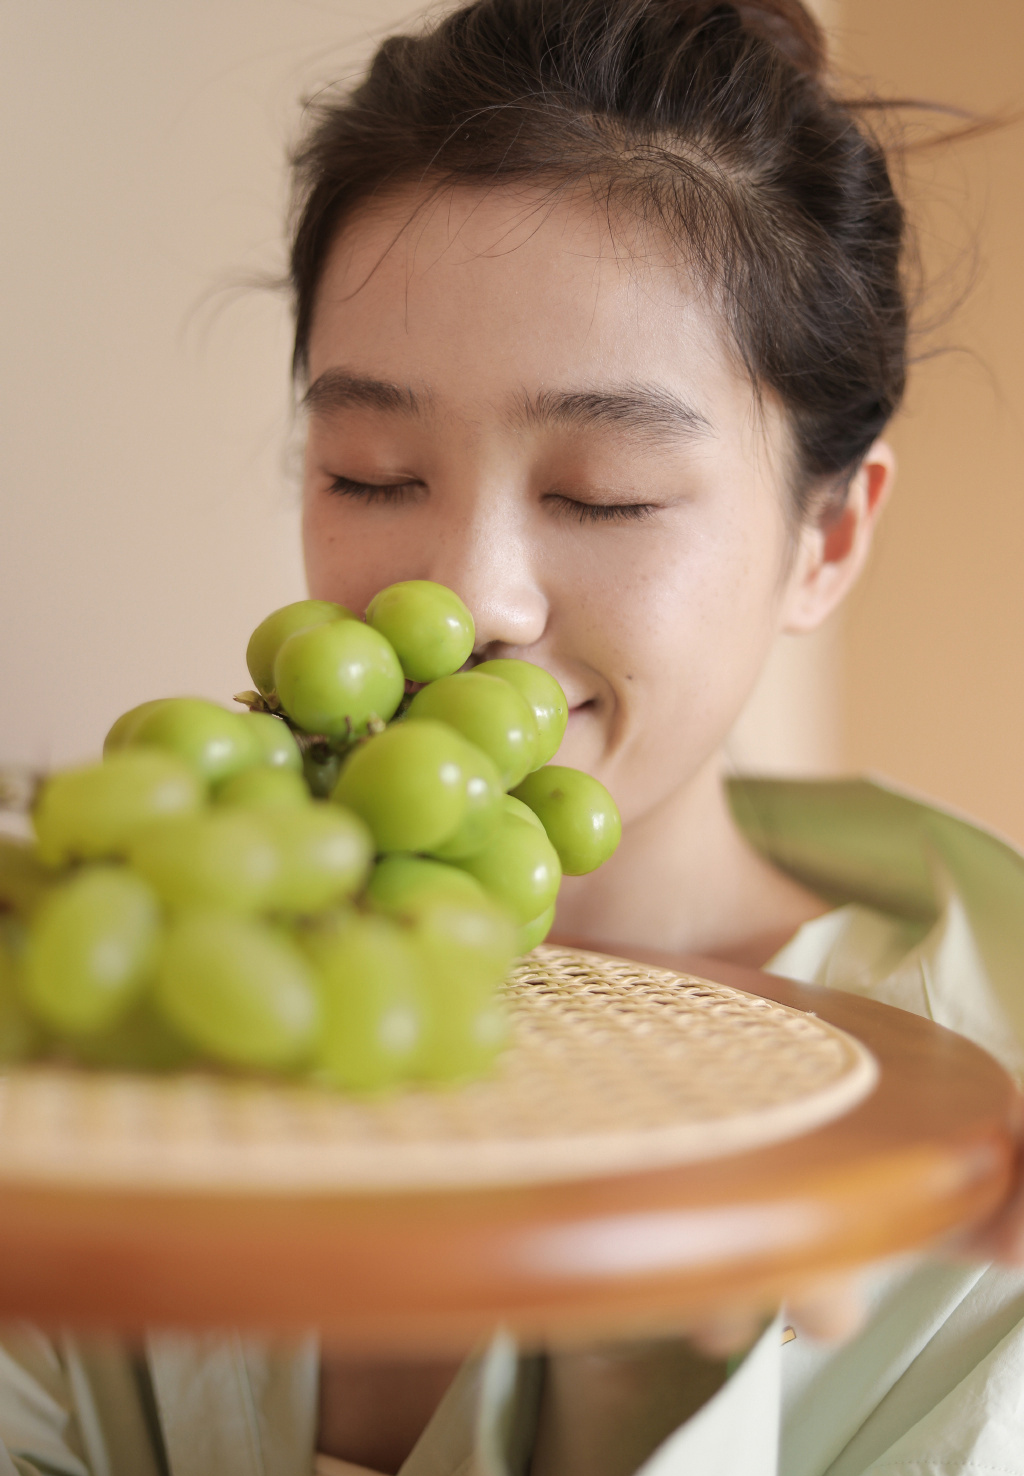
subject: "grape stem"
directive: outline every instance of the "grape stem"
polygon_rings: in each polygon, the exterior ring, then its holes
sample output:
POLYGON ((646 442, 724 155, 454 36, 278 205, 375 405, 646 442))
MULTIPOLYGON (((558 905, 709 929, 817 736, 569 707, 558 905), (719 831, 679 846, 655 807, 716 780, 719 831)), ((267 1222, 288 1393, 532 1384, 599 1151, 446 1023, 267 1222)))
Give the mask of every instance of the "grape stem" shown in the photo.
MULTIPOLYGON (((281 707, 274 692, 265 697, 257 691, 247 690, 234 695, 233 700, 248 708, 250 712, 267 713, 280 719, 291 730, 302 755, 316 748, 320 751, 313 756, 322 763, 329 754, 343 756, 364 739, 359 736, 353 735, 350 728, 344 735, 333 738, 324 734, 309 733, 298 727, 281 707)), ((376 717, 371 717, 366 726, 366 736, 372 736, 383 731, 387 725, 384 721, 376 717)), ((402 713, 409 703, 403 699, 402 713)))
POLYGON ((0 766, 0 810, 22 814, 29 814, 34 807, 38 792, 46 777, 43 772, 23 766, 0 766))
POLYGON ((233 700, 248 708, 251 712, 261 712, 279 716, 286 722, 288 717, 279 710, 279 702, 274 692, 268 698, 253 689, 234 694, 233 700))

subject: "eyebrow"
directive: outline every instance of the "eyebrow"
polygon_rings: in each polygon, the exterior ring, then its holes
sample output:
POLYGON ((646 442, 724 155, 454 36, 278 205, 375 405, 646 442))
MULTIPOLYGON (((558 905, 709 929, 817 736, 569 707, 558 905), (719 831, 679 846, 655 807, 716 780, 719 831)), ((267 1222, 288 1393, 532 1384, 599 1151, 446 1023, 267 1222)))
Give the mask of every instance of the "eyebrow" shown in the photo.
POLYGON ((630 384, 610 390, 544 391, 536 395, 522 394, 516 408, 516 420, 525 425, 556 424, 594 428, 613 427, 654 440, 668 440, 679 436, 702 437, 713 435, 713 426, 698 410, 664 388, 642 384, 630 384))
POLYGON ((336 411, 354 406, 410 415, 420 415, 425 407, 424 400, 409 387, 376 378, 354 374, 344 369, 334 368, 323 372, 309 388, 303 398, 302 405, 314 414, 328 415, 336 411))
MULTIPOLYGON (((534 394, 524 391, 515 398, 512 421, 523 426, 545 426, 557 424, 571 427, 616 428, 652 440, 669 440, 679 436, 704 437, 714 434, 712 424, 695 408, 665 388, 638 383, 605 390, 545 390, 534 394)), ((417 417, 427 410, 430 397, 417 394, 411 387, 338 368, 326 369, 307 390, 302 403, 313 414, 327 415, 349 407, 366 408, 417 417)))

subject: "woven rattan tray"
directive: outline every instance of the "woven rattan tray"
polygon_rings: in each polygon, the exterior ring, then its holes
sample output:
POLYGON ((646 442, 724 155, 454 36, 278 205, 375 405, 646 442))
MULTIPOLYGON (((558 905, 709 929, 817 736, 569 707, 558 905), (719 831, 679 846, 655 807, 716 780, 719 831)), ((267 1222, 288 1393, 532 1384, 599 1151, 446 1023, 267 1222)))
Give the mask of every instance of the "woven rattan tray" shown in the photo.
POLYGON ((332 1344, 360 1353, 456 1352, 503 1324, 552 1345, 675 1329, 710 1308, 774 1304, 810 1278, 929 1243, 993 1213, 1011 1185, 1020 1101, 1011 1080, 985 1052, 925 1019, 864 999, 713 961, 651 958, 645 965, 549 947, 526 960, 509 987, 516 1039, 494 1078, 457 1092, 415 1092, 369 1104, 277 1085, 208 1078, 145 1079, 39 1069, 9 1073, 0 1091, 0 1320, 23 1317, 48 1326, 241 1328, 288 1333, 314 1326, 332 1344))
POLYGON ((410 1091, 368 1102, 317 1090, 201 1075, 160 1078, 45 1068, 22 1069, 0 1078, 0 1180, 229 1192, 401 1190, 568 1179, 701 1160, 749 1149, 811 1130, 854 1106, 877 1081, 875 1061, 858 1041, 818 1018, 722 984, 590 953, 543 946, 518 967, 508 986, 513 1042, 492 1078, 458 1090, 410 1091))

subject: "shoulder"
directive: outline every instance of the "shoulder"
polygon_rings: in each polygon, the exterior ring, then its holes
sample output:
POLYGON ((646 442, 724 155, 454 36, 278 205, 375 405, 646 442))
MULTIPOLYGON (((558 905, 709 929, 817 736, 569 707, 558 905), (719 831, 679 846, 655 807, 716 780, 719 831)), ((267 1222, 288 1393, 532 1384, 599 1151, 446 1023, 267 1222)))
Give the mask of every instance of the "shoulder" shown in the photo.
POLYGON ((836 905, 859 903, 917 923, 933 922, 942 910, 949 881, 972 900, 981 892, 991 898, 990 916, 1004 909, 1006 923, 1017 927, 1024 942, 1024 856, 1011 842, 965 816, 890 783, 872 778, 809 780, 738 777, 728 780, 728 794, 737 821, 750 843, 777 866, 836 905))
POLYGON ((1020 975, 1024 952, 1024 857, 1014 845, 968 818, 887 783, 871 779, 814 781, 737 779, 728 786, 736 818, 750 842, 780 868, 833 903, 837 911, 807 925, 771 963, 772 970, 864 994, 928 1016, 982 1045, 1014 1073, 1024 1074, 1024 990, 1020 975))

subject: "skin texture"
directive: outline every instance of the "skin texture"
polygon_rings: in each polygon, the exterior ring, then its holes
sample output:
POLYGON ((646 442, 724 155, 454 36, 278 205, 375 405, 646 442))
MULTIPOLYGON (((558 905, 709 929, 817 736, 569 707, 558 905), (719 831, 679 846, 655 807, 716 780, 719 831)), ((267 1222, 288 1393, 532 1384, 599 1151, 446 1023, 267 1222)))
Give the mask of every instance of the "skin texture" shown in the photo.
MULTIPOLYGON (((518 656, 547 668, 564 686, 572 711, 557 761, 590 771, 611 789, 625 822, 620 851, 600 872, 564 882, 554 933, 624 950, 632 943, 761 963, 824 905, 750 851, 731 821, 720 780, 722 746, 780 632, 812 631, 840 602, 861 569, 894 470, 890 451, 879 442, 852 480, 845 511, 828 525, 792 529, 787 500, 794 460, 786 415, 769 393, 758 398, 735 359, 715 302, 658 239, 595 211, 590 201, 459 189, 432 199, 404 191, 355 216, 335 242, 320 286, 309 348, 308 435, 304 477, 304 540, 310 594, 362 612, 376 591, 397 580, 432 579, 454 588, 475 616, 478 659, 518 656)), ((390 1373, 327 1361, 323 1370, 321 1440, 330 1453, 391 1471, 423 1426, 415 1396, 390 1373), (399 1407, 410 1415, 398 1449, 383 1438, 399 1407)), ((789 1316, 812 1333, 842 1335, 854 1325, 856 1310, 846 1284, 811 1293, 789 1316)), ((750 1343, 763 1309, 734 1309, 690 1332, 711 1359, 750 1343)))

